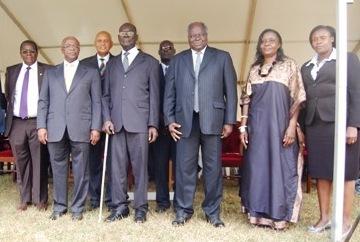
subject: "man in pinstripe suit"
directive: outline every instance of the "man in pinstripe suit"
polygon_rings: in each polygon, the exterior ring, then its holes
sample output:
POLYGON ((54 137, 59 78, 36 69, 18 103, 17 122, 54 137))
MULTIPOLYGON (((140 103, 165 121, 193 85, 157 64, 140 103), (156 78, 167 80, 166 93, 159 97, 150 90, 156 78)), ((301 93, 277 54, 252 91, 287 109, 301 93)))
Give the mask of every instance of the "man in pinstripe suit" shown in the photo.
POLYGON ((202 149, 204 184, 205 198, 202 205, 207 221, 215 227, 223 227, 224 223, 220 220, 220 208, 222 197, 221 152, 221 137, 227 137, 232 131, 232 126, 236 121, 237 96, 236 85, 236 73, 229 53, 207 46, 207 26, 201 22, 193 22, 188 27, 188 41, 191 48, 176 55, 172 60, 166 76, 166 83, 164 101, 164 118, 173 139, 177 141, 176 190, 178 205, 175 220, 171 223, 175 226, 182 225, 190 219, 193 213, 193 201, 196 187, 198 152, 200 144, 202 149))

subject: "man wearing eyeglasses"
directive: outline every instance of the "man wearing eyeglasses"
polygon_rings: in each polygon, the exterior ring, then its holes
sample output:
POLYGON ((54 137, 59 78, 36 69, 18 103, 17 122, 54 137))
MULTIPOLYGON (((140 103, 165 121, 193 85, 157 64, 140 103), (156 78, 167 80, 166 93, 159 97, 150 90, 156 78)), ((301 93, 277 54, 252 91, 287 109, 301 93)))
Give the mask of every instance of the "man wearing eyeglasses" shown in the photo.
POLYGON ((74 36, 69 36, 64 38, 61 44, 61 50, 64 57, 64 62, 50 69, 45 73, 42 87, 39 98, 38 107, 38 117, 37 121, 38 137, 41 143, 48 144, 53 174, 53 185, 54 189, 53 196, 53 212, 49 219, 53 220, 57 220, 67 212, 68 196, 67 187, 68 165, 70 153, 72 169, 74 180, 73 194, 71 204, 72 220, 82 220, 86 198, 88 192, 89 180, 88 164, 89 158, 89 143, 94 146, 100 138, 101 122, 101 90, 100 77, 97 70, 80 63, 78 59, 80 51, 80 43, 74 36))
POLYGON ((5 88, 5 96, 7 101, 6 124, 5 136, 9 137, 10 142, 13 153, 16 159, 17 177, 20 194, 20 202, 16 209, 23 211, 27 209, 28 205, 33 204, 40 210, 45 210, 47 207, 48 193, 47 184, 47 176, 48 158, 46 146, 40 144, 37 138, 36 122, 37 114, 37 106, 44 73, 50 66, 37 61, 38 51, 37 44, 31 40, 24 40, 20 46, 20 55, 24 63, 22 63, 8 67, 6 71, 5 88))
POLYGON ((105 82, 102 101, 103 107, 103 113, 104 129, 108 134, 112 134, 110 150, 111 152, 111 180, 112 210, 106 221, 110 222, 124 218, 129 216, 129 212, 128 203, 126 198, 127 192, 127 173, 130 162, 135 179, 134 202, 133 206, 135 210, 134 219, 136 223, 142 223, 146 221, 146 216, 148 208, 147 197, 147 192, 148 174, 147 170, 148 156, 148 148, 149 144, 155 141, 158 135, 157 131, 159 119, 159 65, 157 60, 153 57, 137 49, 135 45, 138 38, 136 27, 132 24, 126 23, 120 26, 118 36, 119 42, 122 47, 122 52, 109 63, 105 71, 105 82))
POLYGON ((174 56, 170 64, 166 77, 164 104, 164 111, 165 123, 168 127, 172 138, 177 142, 176 149, 176 196, 177 202, 176 217, 172 224, 176 226, 183 225, 191 218, 194 212, 193 205, 194 196, 196 188, 198 157, 199 148, 201 145, 205 196, 202 206, 207 221, 215 227, 223 227, 224 223, 220 218, 220 209, 222 198, 221 149, 221 137, 227 137, 232 132, 232 128, 236 121, 237 92, 236 87, 236 73, 229 53, 212 47, 208 47, 207 28, 203 22, 194 22, 188 25, 188 40, 190 48, 174 56))

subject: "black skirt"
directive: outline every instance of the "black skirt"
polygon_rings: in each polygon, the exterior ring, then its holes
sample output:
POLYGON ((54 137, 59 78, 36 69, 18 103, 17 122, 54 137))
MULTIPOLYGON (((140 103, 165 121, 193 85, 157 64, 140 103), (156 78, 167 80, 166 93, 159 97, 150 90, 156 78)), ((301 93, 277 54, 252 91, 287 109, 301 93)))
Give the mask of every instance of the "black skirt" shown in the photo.
MULTIPOLYGON (((318 115, 315 115, 312 125, 306 126, 306 138, 308 153, 308 165, 309 175, 314 178, 329 180, 333 180, 334 162, 334 148, 335 126, 335 122, 325 122, 320 119, 318 115)), ((346 144, 345 174, 345 180, 349 181, 357 179, 359 177, 360 157, 360 146, 359 135, 356 143, 350 145, 346 144)))

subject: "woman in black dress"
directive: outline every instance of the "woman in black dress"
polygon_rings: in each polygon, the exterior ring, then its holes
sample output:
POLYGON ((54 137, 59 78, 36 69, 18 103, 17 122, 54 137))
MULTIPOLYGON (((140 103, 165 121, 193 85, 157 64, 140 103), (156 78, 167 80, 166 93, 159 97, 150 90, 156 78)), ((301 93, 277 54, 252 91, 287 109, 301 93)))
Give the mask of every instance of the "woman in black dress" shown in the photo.
MULTIPOLYGON (((330 228, 331 226, 330 213, 330 203, 333 177, 334 153, 335 121, 336 62, 335 37, 336 39, 334 27, 318 25, 311 32, 309 38, 310 43, 316 54, 312 59, 304 64, 301 71, 307 96, 305 121, 306 139, 308 149, 309 167, 309 175, 313 178, 317 179, 317 191, 319 203, 320 217, 318 221, 313 225, 309 227, 309 232, 318 233, 330 228)), ((358 129, 360 126, 360 65, 359 60, 355 54, 348 53, 347 105, 346 154, 345 177, 344 211, 343 216, 343 230, 345 235, 350 230, 351 224, 351 211, 354 194, 354 180, 359 176, 359 157, 360 143, 358 139, 358 129)))

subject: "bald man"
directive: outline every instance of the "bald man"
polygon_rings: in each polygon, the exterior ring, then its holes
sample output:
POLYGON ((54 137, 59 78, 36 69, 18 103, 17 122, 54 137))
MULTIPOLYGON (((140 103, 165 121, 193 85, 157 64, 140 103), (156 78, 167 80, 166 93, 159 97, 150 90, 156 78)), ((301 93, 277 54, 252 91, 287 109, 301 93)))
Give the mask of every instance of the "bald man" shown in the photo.
MULTIPOLYGON (((91 210, 99 208, 100 203, 101 186, 102 172, 102 158, 104 150, 105 138, 105 134, 102 132, 100 140, 96 145, 90 146, 89 165, 89 176, 90 174, 89 187, 90 208, 91 210)), ((106 31, 101 31, 96 34, 94 43, 97 53, 94 55, 84 59, 79 62, 82 64, 84 64, 90 67, 97 69, 101 78, 101 85, 103 88, 104 78, 104 72, 107 64, 114 56, 110 52, 111 47, 112 49, 113 43, 112 38, 110 33, 106 31)), ((110 186, 107 182, 106 189, 105 202, 109 207, 111 203, 110 186)), ((107 181, 109 181, 110 170, 107 168, 107 181)), ((111 166, 107 166, 108 168, 111 166)))
POLYGON ((100 137, 101 123, 101 94, 100 77, 97 70, 89 67, 83 64, 79 64, 78 58, 80 50, 80 45, 78 40, 72 36, 64 38, 61 44, 61 50, 64 56, 64 62, 47 71, 44 76, 42 88, 40 94, 38 105, 38 117, 37 121, 38 137, 41 143, 48 145, 53 173, 53 185, 54 189, 53 196, 54 201, 53 208, 53 212, 49 219, 55 220, 59 218, 67 212, 67 176, 69 156, 71 152, 72 166, 74 180, 73 197, 71 206, 72 216, 72 220, 81 220, 83 216, 84 207, 88 191, 89 179, 88 165, 89 151, 89 141, 93 146, 97 143, 100 137))

